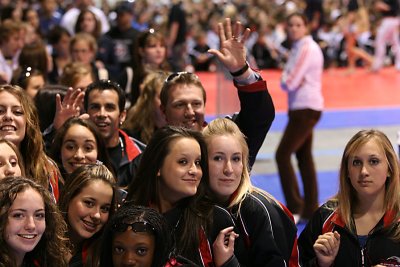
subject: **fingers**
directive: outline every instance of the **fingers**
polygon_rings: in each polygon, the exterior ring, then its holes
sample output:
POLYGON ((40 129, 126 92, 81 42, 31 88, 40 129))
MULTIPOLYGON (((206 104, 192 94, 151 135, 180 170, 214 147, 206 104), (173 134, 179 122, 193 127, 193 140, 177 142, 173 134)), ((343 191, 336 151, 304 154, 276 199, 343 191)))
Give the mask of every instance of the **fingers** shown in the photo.
POLYGON ((230 18, 226 18, 225 21, 225 33, 226 39, 231 39, 233 37, 232 32, 231 22, 230 18))
POLYGON ((61 98, 60 94, 56 94, 56 111, 59 111, 62 107, 61 98))
POLYGON ((237 38, 241 35, 243 26, 242 25, 240 21, 237 21, 234 26, 234 30, 233 35, 234 39, 239 39, 237 38))
POLYGON ((218 23, 218 32, 220 41, 220 45, 224 42, 226 41, 225 33, 223 24, 222 23, 218 23))
POLYGON ((320 252, 325 256, 332 255, 336 254, 340 244, 340 236, 339 234, 336 230, 334 233, 330 232, 319 236, 314 245, 314 250, 320 252))
POLYGON ((246 42, 250 35, 251 31, 249 28, 246 28, 244 32, 241 40, 239 41, 243 44, 246 42))

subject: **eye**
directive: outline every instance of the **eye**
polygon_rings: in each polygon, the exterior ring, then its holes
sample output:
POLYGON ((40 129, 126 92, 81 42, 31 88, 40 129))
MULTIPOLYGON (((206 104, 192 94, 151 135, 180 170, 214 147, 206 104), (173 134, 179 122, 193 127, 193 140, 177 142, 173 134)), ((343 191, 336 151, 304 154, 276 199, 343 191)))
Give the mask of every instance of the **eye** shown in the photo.
POLYGON ((200 166, 201 164, 201 160, 196 160, 195 163, 196 166, 200 166))
POLYGON ((86 152, 90 152, 94 150, 94 146, 90 145, 85 146, 84 148, 86 152))
POLYGON ((92 111, 96 111, 100 109, 100 106, 96 104, 93 104, 89 106, 89 109, 92 111))
POLYGON ((116 106, 112 104, 109 104, 105 106, 105 109, 108 111, 115 111, 116 110, 116 106))
POLYGON ((355 159, 352 161, 352 165, 355 166, 361 166, 362 164, 361 160, 355 159))
POLYGON ((182 165, 185 165, 189 162, 185 159, 181 159, 177 162, 182 165))
POLYGON ((123 252, 124 254, 125 249, 119 246, 115 246, 113 249, 114 254, 121 255, 123 252))
POLYGON ((236 162, 241 162, 241 160, 242 160, 240 156, 235 156, 234 158, 233 156, 233 161, 236 162))
POLYGON ((15 160, 11 159, 13 160, 10 160, 10 163, 12 167, 16 167, 18 163, 18 161, 14 159, 15 160))
POLYGON ((38 220, 44 220, 45 218, 45 213, 44 212, 40 212, 36 214, 35 213, 35 218, 38 220))
POLYGON ((101 209, 102 212, 105 213, 109 213, 110 209, 110 206, 102 206, 101 209))
POLYGON ((192 103, 192 106, 198 108, 202 106, 202 102, 196 102, 192 103))
POLYGON ((94 202, 89 200, 84 200, 83 202, 86 206, 91 208, 94 207, 94 202))
POLYGON ((370 164, 373 165, 378 165, 380 162, 381 161, 377 158, 371 158, 369 161, 370 164))
POLYGON ((185 103, 179 102, 175 104, 174 107, 180 109, 184 108, 185 107, 185 103))
POLYGON ((147 254, 149 249, 146 247, 138 247, 136 251, 137 255, 144 256, 147 254))
POLYGON ((12 216, 12 218, 19 219, 23 219, 25 217, 23 213, 17 212, 18 213, 13 213, 12 216))
POLYGON ((18 116, 20 116, 24 115, 24 111, 21 109, 17 109, 13 111, 14 114, 18 116))
POLYGON ((67 150, 71 151, 76 149, 76 145, 73 143, 69 142, 69 143, 64 144, 64 148, 67 150))
POLYGON ((213 159, 215 161, 222 161, 222 157, 218 155, 216 156, 214 156, 213 159))

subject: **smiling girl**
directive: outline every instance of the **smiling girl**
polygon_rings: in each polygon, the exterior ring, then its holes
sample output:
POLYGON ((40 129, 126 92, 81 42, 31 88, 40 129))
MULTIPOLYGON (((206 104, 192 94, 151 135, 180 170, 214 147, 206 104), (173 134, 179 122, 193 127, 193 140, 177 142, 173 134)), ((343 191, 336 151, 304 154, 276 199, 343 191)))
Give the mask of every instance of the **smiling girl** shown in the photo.
POLYGON ((67 180, 69 175, 80 166, 88 164, 95 164, 97 160, 101 161, 104 164, 111 170, 112 170, 104 140, 93 123, 89 120, 74 117, 69 119, 58 129, 52 145, 51 157, 56 161, 66 180, 67 180))
POLYGON ((43 267, 58 266, 67 266, 67 262, 64 259, 68 252, 65 242, 64 234, 66 230, 66 225, 54 202, 52 197, 46 189, 29 179, 22 177, 8 177, 0 180, 0 227, 2 236, 0 239, 0 266, 14 267, 25 266, 39 266, 43 267))
POLYGON ((69 257, 70 265, 92 263, 96 262, 96 254, 99 243, 99 238, 102 233, 103 227, 115 210, 116 206, 115 181, 113 174, 102 164, 96 164, 94 165, 85 165, 80 167, 74 171, 66 182, 61 194, 59 206, 64 215, 64 218, 68 226, 68 236, 70 240, 70 246, 74 253, 69 257))

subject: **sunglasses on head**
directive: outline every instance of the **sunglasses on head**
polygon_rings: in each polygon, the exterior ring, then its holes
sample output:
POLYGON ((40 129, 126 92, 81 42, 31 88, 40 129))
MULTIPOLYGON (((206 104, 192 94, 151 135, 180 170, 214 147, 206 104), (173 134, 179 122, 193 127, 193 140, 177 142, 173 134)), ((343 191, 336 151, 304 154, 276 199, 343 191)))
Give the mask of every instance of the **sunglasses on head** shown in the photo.
POLYGON ((187 76, 185 75, 189 76, 192 75, 196 77, 198 79, 199 79, 197 75, 193 73, 184 71, 185 72, 176 72, 171 74, 166 78, 165 83, 167 83, 173 80, 174 78, 179 77, 184 75, 187 76))
POLYGON ((126 223, 116 223, 113 225, 113 229, 117 232, 124 232, 127 230, 131 230, 136 233, 147 232, 155 232, 155 228, 145 221, 138 221, 140 222, 126 223))

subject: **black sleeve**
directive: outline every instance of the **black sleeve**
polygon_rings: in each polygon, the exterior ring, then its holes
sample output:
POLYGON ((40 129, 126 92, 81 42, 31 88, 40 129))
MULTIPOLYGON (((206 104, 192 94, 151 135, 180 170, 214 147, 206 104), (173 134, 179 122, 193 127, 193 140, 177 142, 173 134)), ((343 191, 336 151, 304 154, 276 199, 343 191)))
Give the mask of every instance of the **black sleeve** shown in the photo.
POLYGON ((238 90, 238 94, 240 102, 240 111, 238 115, 232 118, 239 127, 242 132, 247 138, 247 142, 249 149, 249 166, 252 167, 256 159, 257 153, 262 145, 275 117, 275 108, 271 97, 265 84, 265 90, 254 92, 247 92, 238 90))
POLYGON ((301 266, 305 267, 308 266, 318 266, 316 259, 316 255, 314 251, 313 246, 318 237, 322 232, 322 225, 323 223, 321 211, 322 211, 323 207, 322 207, 317 210, 300 235, 298 241, 299 253, 301 266))

